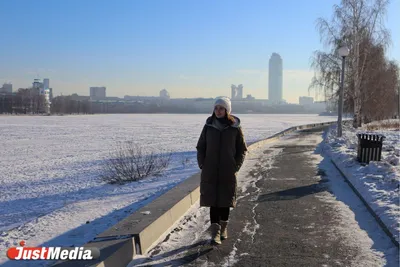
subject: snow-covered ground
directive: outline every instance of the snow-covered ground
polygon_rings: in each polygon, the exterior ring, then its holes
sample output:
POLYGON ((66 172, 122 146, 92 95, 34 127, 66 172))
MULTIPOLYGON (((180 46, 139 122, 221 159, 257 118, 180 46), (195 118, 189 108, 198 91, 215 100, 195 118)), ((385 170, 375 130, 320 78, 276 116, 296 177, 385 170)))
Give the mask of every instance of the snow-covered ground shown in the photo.
POLYGON ((368 131, 368 126, 379 126, 379 122, 374 122, 369 125, 365 125, 361 128, 356 130, 350 125, 345 125, 343 129, 343 134, 341 138, 336 137, 337 129, 335 125, 331 127, 326 137, 326 141, 325 152, 329 154, 334 160, 348 175, 352 183, 387 227, 399 242, 400 220, 399 192, 400 188, 400 166, 399 162, 400 152, 400 133, 399 129, 378 129, 372 131, 368 131), (386 137, 383 142, 382 162, 371 162, 367 165, 360 164, 357 160, 357 152, 358 140, 357 133, 367 133, 382 134, 386 137))
MULTIPOLYGON (((83 244, 145 204, 198 171, 196 160, 195 146, 207 115, 130 114, 126 115, 57 116, 0 116, 0 136, 1 140, 0 163, 0 264, 7 260, 5 253, 8 247, 17 245, 20 240, 25 240, 28 246, 75 246, 83 244), (100 178, 103 162, 117 142, 123 140, 134 140, 148 147, 168 149, 174 152, 172 163, 164 175, 125 185, 110 185, 103 182, 100 178)), ((247 143, 263 139, 292 126, 313 123, 336 120, 336 117, 320 117, 316 115, 247 115, 240 115, 247 143)))

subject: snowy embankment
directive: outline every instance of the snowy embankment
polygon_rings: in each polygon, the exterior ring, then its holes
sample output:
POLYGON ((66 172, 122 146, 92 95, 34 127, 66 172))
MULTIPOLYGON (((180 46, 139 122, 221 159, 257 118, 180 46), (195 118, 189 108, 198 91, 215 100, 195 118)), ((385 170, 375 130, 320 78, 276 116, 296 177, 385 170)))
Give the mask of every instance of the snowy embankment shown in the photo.
POLYGON ((332 126, 327 134, 326 139, 325 151, 330 155, 337 165, 347 173, 351 182, 357 190, 369 204, 395 238, 399 242, 400 220, 399 193, 400 185, 400 167, 399 163, 400 153, 400 129, 393 120, 389 123, 396 127, 388 127, 389 121, 376 122, 366 125, 359 129, 355 129, 349 125, 345 125, 343 129, 343 135, 340 139, 336 136, 337 130, 336 126, 332 126), (371 162, 367 165, 361 164, 357 161, 357 154, 358 140, 357 133, 366 133, 381 134, 386 137, 383 142, 382 160, 379 162, 371 162))
MULTIPOLYGON (((0 116, 0 136, 1 140, 0 165, 0 264, 7 260, 5 252, 9 247, 17 245, 21 240, 25 240, 28 246, 76 246, 84 244, 128 215, 192 175, 198 172, 195 147, 207 115, 128 114, 130 115, 54 116, 0 116), (101 180, 103 161, 118 141, 133 140, 147 147, 161 148, 173 151, 172 161, 166 172, 160 177, 154 177, 124 185, 109 185, 101 180)), ((314 115, 240 115, 247 143, 263 139, 292 126, 336 120, 334 117, 321 117, 314 115)))

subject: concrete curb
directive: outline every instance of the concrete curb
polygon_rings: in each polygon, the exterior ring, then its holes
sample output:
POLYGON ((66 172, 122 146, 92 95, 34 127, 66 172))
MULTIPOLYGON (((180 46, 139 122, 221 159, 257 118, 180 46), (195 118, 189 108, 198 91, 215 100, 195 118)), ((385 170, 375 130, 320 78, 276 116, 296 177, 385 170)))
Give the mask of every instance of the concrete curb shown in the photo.
MULTIPOLYGON (((82 262, 72 261, 58 262, 52 266, 60 267, 101 266, 114 266, 112 267, 126 266, 132 260, 135 255, 145 254, 155 245, 164 238, 174 226, 199 199, 200 195, 200 173, 197 173, 184 181, 147 205, 141 208, 104 232, 100 234, 92 241, 84 245, 84 247, 95 247, 99 248, 101 257, 95 260, 82 262)), ((280 138, 295 131, 309 129, 331 125, 337 122, 325 122, 291 127, 268 138, 249 145, 248 149, 250 151, 260 146, 276 141, 280 138)))
POLYGON ((375 219, 378 223, 382 229, 391 240, 395 246, 399 247, 399 243, 396 239, 394 235, 389 229, 386 225, 376 213, 362 195, 353 184, 351 180, 352 175, 347 172, 344 168, 331 157, 331 161, 344 178, 354 192, 359 198, 367 208, 367 209, 370 213, 375 219))
POLYGON ((133 260, 134 256, 147 253, 151 248, 165 237, 179 220, 183 217, 190 207, 198 201, 200 194, 199 190, 200 174, 195 174, 148 204, 127 217, 96 237, 93 241, 87 243, 83 247, 97 247, 100 251, 100 258, 95 260, 87 261, 62 261, 56 262, 53 266, 61 267, 106 266, 118 267, 119 266, 126 266, 133 260))

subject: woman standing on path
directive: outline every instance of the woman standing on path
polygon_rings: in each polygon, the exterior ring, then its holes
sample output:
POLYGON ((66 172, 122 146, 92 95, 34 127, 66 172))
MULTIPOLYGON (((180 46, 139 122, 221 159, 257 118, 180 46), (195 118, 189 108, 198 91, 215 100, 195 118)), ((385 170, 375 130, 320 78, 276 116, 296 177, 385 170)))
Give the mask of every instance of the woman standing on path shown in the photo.
POLYGON ((231 115, 231 102, 229 98, 222 97, 216 100, 212 116, 207 119, 200 136, 197 146, 197 158, 200 169, 202 169, 201 175, 200 194, 200 206, 206 207, 210 207, 210 217, 211 223, 212 243, 221 244, 221 240, 227 239, 227 225, 229 217, 230 208, 236 206, 237 182, 236 175, 243 163, 247 149, 240 123, 240 119, 231 115))

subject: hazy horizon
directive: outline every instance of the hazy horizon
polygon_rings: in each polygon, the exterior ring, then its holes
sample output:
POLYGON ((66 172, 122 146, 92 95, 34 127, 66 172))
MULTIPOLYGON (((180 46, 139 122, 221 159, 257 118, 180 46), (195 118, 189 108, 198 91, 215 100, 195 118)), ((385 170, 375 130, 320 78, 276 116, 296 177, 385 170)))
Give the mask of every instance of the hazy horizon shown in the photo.
MULTIPOLYGON (((136 1, 122 0, 114 2, 108 1, 51 1, 5 0, 0 2, 0 9, 5 11, 0 18, 0 29, 6 38, 0 44, 0 57, 3 63, 0 67, 0 83, 11 82, 14 90, 29 87, 35 78, 49 78, 55 95, 76 93, 80 95, 89 95, 89 86, 107 86, 107 96, 121 97, 128 95, 157 96, 162 88, 167 89, 172 98, 230 96, 231 84, 244 84, 244 98, 248 93, 259 99, 268 99, 268 61, 273 52, 279 53, 283 60, 283 98, 290 103, 298 103, 299 96, 307 96, 310 82, 314 72, 310 68, 310 61, 313 51, 323 48, 315 23, 318 17, 331 18, 332 7, 339 0, 311 0, 300 2, 292 0, 275 2, 259 1, 159 1, 136 1)), ((400 18, 396 13, 400 8, 400 0, 395 0, 389 5, 386 24, 392 35, 392 44, 387 53, 387 58, 400 61, 400 18)), ((313 91, 309 96, 316 97, 313 91)))

